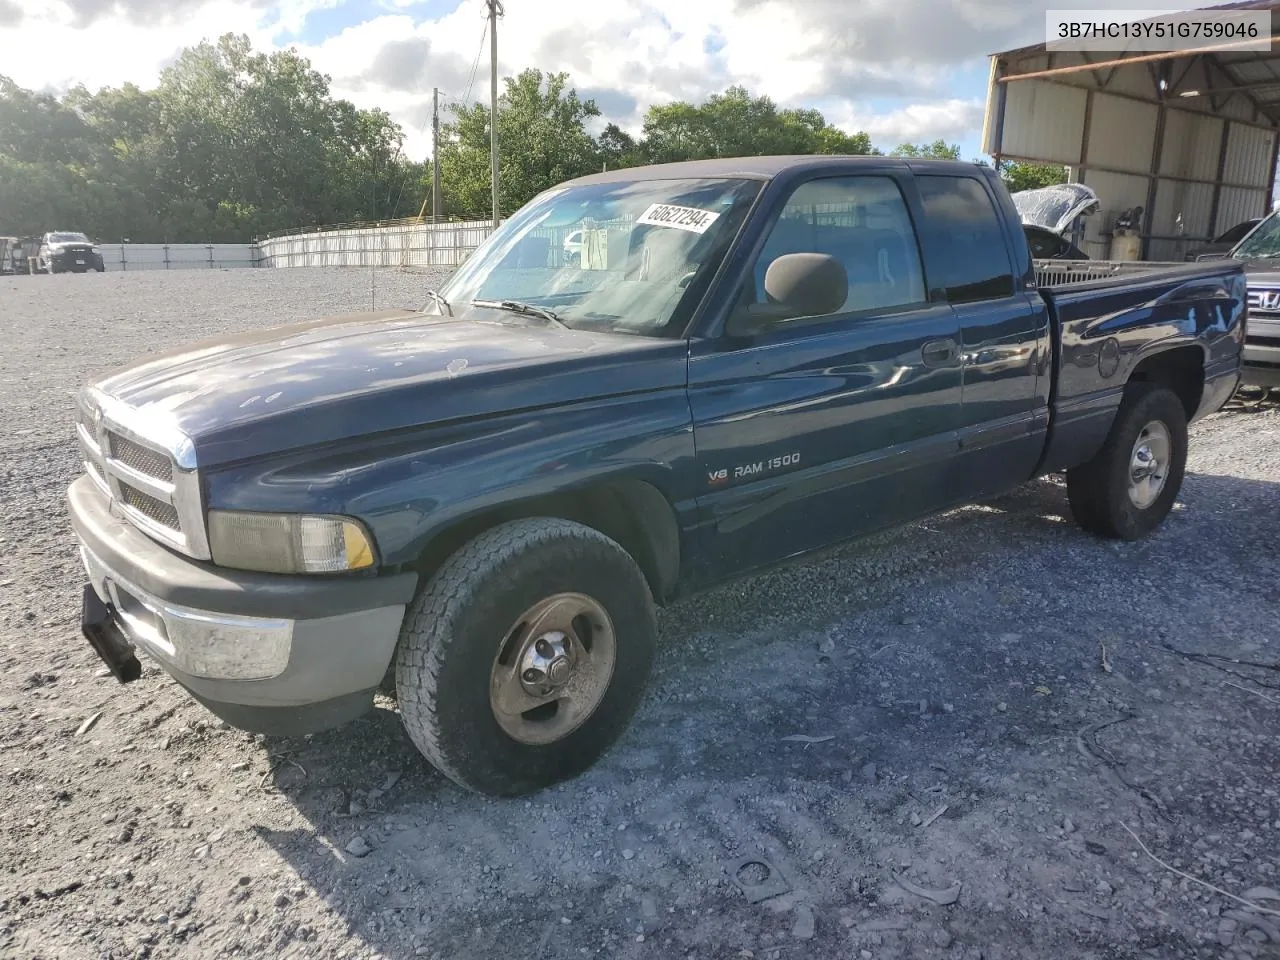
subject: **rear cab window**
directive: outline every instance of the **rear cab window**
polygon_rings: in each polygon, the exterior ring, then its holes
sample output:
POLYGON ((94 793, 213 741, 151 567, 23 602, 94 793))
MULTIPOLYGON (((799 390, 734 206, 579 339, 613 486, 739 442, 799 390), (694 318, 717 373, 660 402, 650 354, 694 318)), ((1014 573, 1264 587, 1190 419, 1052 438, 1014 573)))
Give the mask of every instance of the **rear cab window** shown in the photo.
POLYGON ((963 303, 1011 297, 1015 293, 1014 276, 1001 218, 982 182, 975 177, 952 175, 917 174, 915 178, 933 241, 933 252, 937 262, 935 284, 944 287, 949 303, 963 303))

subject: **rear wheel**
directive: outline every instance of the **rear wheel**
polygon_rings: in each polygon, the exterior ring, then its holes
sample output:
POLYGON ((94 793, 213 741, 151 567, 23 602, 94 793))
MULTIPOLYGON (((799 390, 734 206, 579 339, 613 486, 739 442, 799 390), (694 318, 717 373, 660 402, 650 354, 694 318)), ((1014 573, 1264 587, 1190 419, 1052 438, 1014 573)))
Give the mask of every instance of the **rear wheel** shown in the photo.
POLYGON ((592 528, 559 519, 541 518, 507 523, 481 535, 454 554, 427 585, 406 616, 396 663, 397 699, 408 736, 432 764, 462 787, 491 795, 516 795, 536 791, 588 769, 624 732, 640 702, 652 662, 656 635, 652 598, 642 572, 620 545, 592 528))
POLYGON ((1068 497, 1073 513, 1080 526, 1097 535, 1126 540, 1142 539, 1156 529, 1169 514, 1182 486, 1187 454, 1187 421, 1182 402, 1172 390, 1153 384, 1138 382, 1129 386, 1108 438, 1094 460, 1067 472, 1068 497))

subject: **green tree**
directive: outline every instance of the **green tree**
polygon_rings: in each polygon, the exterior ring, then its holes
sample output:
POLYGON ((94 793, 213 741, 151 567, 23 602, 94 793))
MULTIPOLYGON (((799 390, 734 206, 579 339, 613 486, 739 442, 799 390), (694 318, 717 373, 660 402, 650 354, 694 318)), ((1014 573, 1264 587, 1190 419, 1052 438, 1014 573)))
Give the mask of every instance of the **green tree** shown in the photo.
POLYGON ((720 94, 714 94, 701 104, 695 105, 681 101, 651 108, 644 118, 642 150, 652 163, 719 157, 783 154, 875 154, 867 133, 848 134, 827 124, 822 114, 814 109, 780 109, 766 96, 753 97, 743 86, 732 86, 720 94))
POLYGON ((614 123, 608 123, 597 139, 598 152, 603 166, 608 169, 617 169, 645 164, 647 160, 642 144, 638 143, 631 135, 622 130, 614 123))
MULTIPOLYGON (((330 81, 294 50, 258 53, 244 35, 228 34, 182 51, 151 91, 129 85, 92 92, 80 86, 59 97, 27 90, 0 76, 0 233, 39 233, 53 228, 83 230, 106 240, 127 236, 136 241, 234 241, 310 225, 382 220, 415 214, 430 191, 430 166, 405 156, 403 131, 384 111, 359 109, 331 95, 330 81)), ((531 69, 505 80, 497 116, 501 145, 501 213, 508 214, 540 191, 582 174, 646 163, 760 154, 877 154, 867 134, 834 128, 817 109, 779 107, 769 98, 735 85, 698 103, 676 102, 649 109, 639 138, 603 118, 595 101, 579 98, 567 75, 531 69)), ((490 214, 490 110, 478 104, 454 108, 453 120, 443 128, 440 153, 444 213, 486 219, 490 214)), ((907 156, 956 156, 955 148, 940 141, 931 145, 904 144, 896 153, 907 156)))
POLYGON ((203 43, 186 51, 163 74, 156 95, 161 113, 167 194, 200 199, 221 230, 243 234, 363 218, 376 219, 391 216, 396 184, 403 182, 405 170, 399 158, 404 136, 382 110, 364 111, 330 97, 328 78, 312 69, 308 61, 292 51, 254 53, 246 36, 225 35, 215 44, 203 43))
POLYGON ((1011 161, 1002 161, 1000 174, 1004 179, 1010 192, 1032 189, 1067 182, 1067 168, 1057 165, 1023 163, 1011 161))
POLYGON ((833 126, 825 126, 816 132, 816 148, 813 153, 836 155, 881 155, 881 151, 874 147, 867 133, 861 131, 849 134, 833 126))
POLYGON ((152 92, 129 85, 95 92, 76 87, 61 98, 27 91, 0 77, 0 233, 39 233, 53 228, 78 229, 106 238, 161 241, 247 240, 262 232, 313 224, 384 218, 417 211, 426 166, 403 157, 403 132, 383 110, 361 110, 330 95, 329 80, 295 52, 255 53, 244 36, 228 35, 183 51, 152 92))
POLYGON ((958 160, 960 156, 960 149, 958 144, 948 144, 944 139, 938 139, 930 143, 918 144, 902 143, 891 152, 891 156, 908 158, 958 160))
MULTIPOLYGON (((544 74, 538 69, 527 69, 516 77, 504 80, 505 90, 498 102, 500 208, 505 216, 540 192, 563 181, 602 169, 601 147, 585 128, 588 120, 601 116, 595 101, 580 99, 565 73, 544 74)), ((445 213, 483 219, 491 214, 490 155, 490 110, 485 104, 453 107, 454 120, 442 127, 442 141, 439 153, 445 213)), ((617 146, 626 146, 615 134, 617 146)))

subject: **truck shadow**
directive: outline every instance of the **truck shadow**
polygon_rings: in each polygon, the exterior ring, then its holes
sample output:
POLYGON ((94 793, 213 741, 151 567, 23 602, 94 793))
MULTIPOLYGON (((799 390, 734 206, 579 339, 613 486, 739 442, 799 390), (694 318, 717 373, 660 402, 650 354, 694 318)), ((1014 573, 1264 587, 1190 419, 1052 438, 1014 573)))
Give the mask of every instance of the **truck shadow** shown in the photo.
MULTIPOLYGON (((1280 484, 1196 472, 1187 476, 1180 505, 1160 533, 1135 545, 1098 541, 1074 527, 1062 484, 1051 479, 675 605, 662 613, 660 655, 647 700, 624 742, 585 776, 535 797, 501 801, 467 794, 433 771, 408 744, 391 701, 342 731, 265 744, 274 769, 270 784, 308 823, 299 829, 257 831, 360 939, 398 956, 428 944, 434 957, 558 956, 611 944, 628 957, 638 935, 661 926, 672 951, 723 943, 729 931, 773 929, 725 880, 724 865, 739 852, 765 850, 820 902, 871 903, 861 891, 889 876, 876 864, 923 857, 952 871, 930 877, 933 886, 1010 869, 1009 844, 1041 842, 1031 821, 1001 819, 1001 843, 990 840, 999 816, 1031 791, 1053 793, 1058 813, 1096 830, 1100 805, 1142 803, 1091 772, 1063 779, 1063 764, 1086 764, 1073 746, 1077 731, 1118 696, 1147 718, 1146 738, 1168 745, 1176 770, 1135 751, 1127 773, 1192 784, 1252 762, 1215 733, 1207 702, 1220 694, 1195 687, 1195 666, 1158 648, 1231 650, 1240 640, 1216 624, 1225 608, 1263 622, 1280 607, 1280 582, 1260 590, 1256 566, 1280 541, 1280 484), (912 824, 944 806, 942 825, 927 834, 912 824), (725 919, 709 927, 692 912, 708 909, 725 919), (1150 691, 1178 689, 1176 709, 1150 691), (1108 673, 1099 668, 1099 646, 1109 651, 1108 673)), ((1030 953, 1045 932, 1003 917, 1002 943, 1024 937, 1030 953)), ((1043 882, 1053 885, 1064 866, 1049 858, 1043 882)), ((1039 891, 1050 904, 1060 890, 1039 891)))

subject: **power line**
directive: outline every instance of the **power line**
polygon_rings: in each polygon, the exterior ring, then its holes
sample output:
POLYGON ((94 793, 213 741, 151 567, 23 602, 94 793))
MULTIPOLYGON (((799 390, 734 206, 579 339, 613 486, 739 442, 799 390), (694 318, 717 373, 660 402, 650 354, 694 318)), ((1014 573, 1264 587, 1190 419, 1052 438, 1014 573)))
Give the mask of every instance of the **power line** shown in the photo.
POLYGON ((483 52, 489 26, 489 18, 486 16, 479 47, 474 61, 470 79, 466 95, 463 100, 464 105, 470 104, 471 94, 477 74, 479 61, 483 52))
MULTIPOLYGON (((489 28, 491 18, 486 8, 486 18, 483 25, 481 39, 473 65, 466 95, 462 102, 464 106, 469 104, 476 77, 478 73, 478 65, 482 55, 489 28)), ((410 177, 408 170, 402 180, 395 205, 392 210, 391 214, 393 218, 398 215, 400 205, 403 198, 404 189, 410 177)), ((421 127, 420 134, 425 133, 428 123, 433 123, 434 129, 434 135, 438 137, 438 125, 430 118, 425 118, 421 127)), ((438 160, 438 145, 433 148, 438 160)), ((376 211, 371 211, 371 215, 376 215, 376 211)))
MULTIPOLYGON (((398 216, 400 205, 403 197, 403 193, 412 172, 410 167, 402 178, 395 204, 391 209, 390 215, 393 219, 398 216)), ((423 121, 418 135, 425 133, 427 125, 431 121, 429 117, 423 121)), ((401 147, 397 147, 397 158, 401 152, 401 147)), ((376 218, 376 209, 370 212, 376 218)), ((390 186, 388 189, 388 202, 390 199, 390 186)), ((415 87, 414 93, 418 93, 415 87)))

